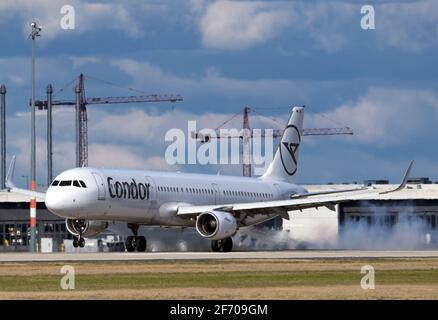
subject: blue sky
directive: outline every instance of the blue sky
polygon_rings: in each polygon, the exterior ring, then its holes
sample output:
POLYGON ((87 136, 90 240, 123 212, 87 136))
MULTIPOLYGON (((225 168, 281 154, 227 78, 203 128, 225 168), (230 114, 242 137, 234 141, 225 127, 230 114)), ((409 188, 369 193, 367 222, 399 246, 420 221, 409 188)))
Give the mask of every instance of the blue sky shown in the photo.
MULTIPOLYGON (((164 133, 173 127, 186 128, 188 120, 197 120, 200 127, 215 127, 246 105, 284 121, 290 105, 307 105, 305 127, 328 127, 348 125, 356 132, 353 137, 329 137, 305 138, 302 146, 298 182, 307 183, 357 181, 375 178, 388 178, 396 182, 411 159, 417 161, 413 174, 438 180, 437 122, 438 118, 438 8, 434 0, 411 1, 158 1, 2 0, 0 4, 0 83, 6 84, 8 91, 8 160, 14 153, 18 156, 17 179, 29 172, 29 118, 27 105, 30 95, 30 57, 29 22, 36 19, 43 27, 42 37, 38 39, 38 98, 44 98, 46 84, 53 83, 56 92, 80 73, 150 93, 177 93, 184 96, 184 102, 173 105, 155 105, 89 106, 90 166, 142 168, 240 174, 241 166, 167 166, 164 160, 164 133), (75 30, 63 30, 60 26, 60 8, 68 3, 75 8, 75 30), (366 4, 374 5, 375 12, 375 30, 364 30, 360 27, 361 7, 366 4)), ((74 126, 72 109, 59 108, 55 114, 55 172, 74 166, 74 126)), ((135 94, 131 91, 103 84, 90 78, 86 83, 87 97, 135 94)), ((45 119, 43 113, 38 119, 38 176, 40 181, 45 182, 45 119)), ((269 127, 273 124, 252 114, 251 126, 269 127)), ((72 100, 72 88, 68 87, 57 97, 72 100)), ((240 119, 232 125, 240 126, 240 119)))

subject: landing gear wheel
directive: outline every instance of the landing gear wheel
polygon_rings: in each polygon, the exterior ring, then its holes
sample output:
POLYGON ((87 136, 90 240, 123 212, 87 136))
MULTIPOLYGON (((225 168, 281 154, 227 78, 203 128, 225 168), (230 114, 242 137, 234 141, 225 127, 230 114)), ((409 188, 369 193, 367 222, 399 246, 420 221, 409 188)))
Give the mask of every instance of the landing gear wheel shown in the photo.
POLYGON ((134 252, 136 247, 136 241, 134 236, 128 236, 125 242, 126 251, 130 252, 134 252))
POLYGON ((227 252, 231 252, 233 247, 233 242, 231 237, 226 238, 221 240, 213 240, 211 243, 211 247, 213 252, 222 252, 220 251, 227 252))
POLYGON ((233 242, 231 237, 227 238, 222 240, 222 248, 223 252, 231 252, 233 247, 233 242))
POLYGON ((73 237, 73 247, 76 248, 78 247, 78 238, 77 237, 73 237))
POLYGON ((140 252, 145 252, 147 247, 147 242, 145 237, 144 236, 140 236, 138 237, 137 238, 137 251, 140 252))
POLYGON ((78 246, 82 248, 85 246, 85 239, 83 238, 79 238, 78 241, 78 246))
POLYGON ((221 251, 220 240, 212 240, 211 243, 211 248, 213 252, 219 252, 221 251))

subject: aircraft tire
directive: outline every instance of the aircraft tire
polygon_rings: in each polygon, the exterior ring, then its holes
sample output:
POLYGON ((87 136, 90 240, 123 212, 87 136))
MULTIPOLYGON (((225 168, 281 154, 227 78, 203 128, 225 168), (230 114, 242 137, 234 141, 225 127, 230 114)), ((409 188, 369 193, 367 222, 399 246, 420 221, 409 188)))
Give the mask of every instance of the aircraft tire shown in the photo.
POLYGON ((79 238, 78 241, 78 246, 82 248, 85 246, 85 239, 83 238, 79 238))
POLYGON ((140 236, 138 237, 137 238, 137 251, 140 252, 145 252, 147 247, 147 242, 145 237, 144 236, 140 236))
POLYGON ((229 237, 227 238, 222 240, 222 248, 223 252, 231 252, 233 247, 233 241, 231 237, 229 237))
POLYGON ((76 248, 78 247, 78 238, 77 237, 73 237, 73 247, 76 248))
POLYGON ((211 243, 211 248, 213 252, 220 252, 222 248, 221 249, 221 245, 220 240, 212 240, 211 243))
POLYGON ((133 236, 128 236, 125 242, 125 245, 126 251, 130 252, 134 252, 136 248, 136 242, 133 236))

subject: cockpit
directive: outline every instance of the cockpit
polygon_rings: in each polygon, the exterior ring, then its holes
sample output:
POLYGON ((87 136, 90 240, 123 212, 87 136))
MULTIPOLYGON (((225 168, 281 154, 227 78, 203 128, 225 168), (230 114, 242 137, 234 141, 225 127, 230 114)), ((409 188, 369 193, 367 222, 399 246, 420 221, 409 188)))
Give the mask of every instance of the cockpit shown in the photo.
POLYGON ((55 187, 60 186, 58 187, 72 186, 80 188, 87 188, 87 187, 84 181, 80 180, 54 180, 51 185, 53 187, 55 187))
POLYGON ((62 217, 72 218, 79 217, 86 215, 90 212, 97 212, 99 203, 98 201, 98 191, 92 171, 98 171, 94 169, 84 168, 75 168, 63 172, 54 179, 47 190, 45 198, 46 207, 52 212, 62 217))

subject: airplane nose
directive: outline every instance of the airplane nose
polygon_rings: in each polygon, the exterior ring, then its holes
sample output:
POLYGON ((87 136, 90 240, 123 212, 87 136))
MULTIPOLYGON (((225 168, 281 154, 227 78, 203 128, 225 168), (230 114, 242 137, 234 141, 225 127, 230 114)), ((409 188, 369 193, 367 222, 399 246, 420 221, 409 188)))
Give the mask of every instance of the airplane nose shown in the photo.
POLYGON ((55 190, 49 188, 46 193, 45 204, 48 210, 57 215, 63 217, 70 217, 73 211, 76 211, 73 205, 74 200, 65 195, 61 194, 55 190))
POLYGON ((54 191, 49 188, 46 193, 45 200, 45 204, 48 210, 56 214, 60 214, 63 208, 61 199, 59 199, 59 197, 54 191))
POLYGON ((82 214, 83 209, 77 201, 76 197, 69 193, 61 192, 55 188, 50 187, 46 193, 45 200, 45 204, 48 210, 57 215, 61 217, 70 218, 78 216, 82 214))

